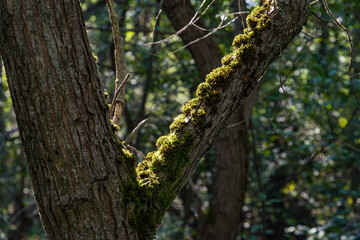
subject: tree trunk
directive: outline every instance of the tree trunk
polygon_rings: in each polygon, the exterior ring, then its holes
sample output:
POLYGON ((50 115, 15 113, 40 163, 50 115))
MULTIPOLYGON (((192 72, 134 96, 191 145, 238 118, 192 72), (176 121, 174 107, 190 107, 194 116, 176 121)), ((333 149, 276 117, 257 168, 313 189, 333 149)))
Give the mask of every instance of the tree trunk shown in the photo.
POLYGON ((158 151, 147 154, 147 159, 136 168, 134 157, 115 136, 111 126, 103 92, 103 84, 99 78, 94 58, 90 50, 80 6, 78 1, 33 0, 29 1, 11 0, 0 0, 0 51, 6 70, 23 148, 27 161, 42 222, 49 239, 151 239, 166 210, 196 167, 200 159, 208 150, 228 121, 232 113, 242 105, 270 63, 299 31, 305 23, 309 10, 309 0, 297 0, 272 2, 256 10, 252 16, 252 29, 234 40, 234 51, 223 59, 223 66, 215 70, 197 90, 198 97, 183 107, 184 113, 178 116, 170 127, 170 134, 162 137, 157 141, 158 151))
POLYGON ((131 178, 135 180, 135 172, 129 172, 128 161, 118 161, 123 154, 116 144, 110 133, 111 129, 103 91, 103 84, 99 78, 94 58, 90 50, 79 1, 0 1, 1 31, 1 53, 5 66, 23 148, 27 161, 42 222, 49 239, 126 239, 128 224, 125 219, 125 203, 120 187, 131 178))

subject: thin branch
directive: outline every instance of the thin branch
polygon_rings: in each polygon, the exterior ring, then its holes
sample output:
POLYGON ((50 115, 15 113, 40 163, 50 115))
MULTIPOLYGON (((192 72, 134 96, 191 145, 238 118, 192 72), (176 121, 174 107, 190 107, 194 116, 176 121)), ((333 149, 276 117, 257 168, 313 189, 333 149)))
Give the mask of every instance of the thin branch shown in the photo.
POLYGON ((213 3, 216 0, 214 0, 208 4, 208 5, 202 13, 198 17, 200 9, 202 8, 206 1, 207 0, 203 0, 199 8, 191 19, 188 24, 187 24, 181 29, 175 33, 165 39, 155 42, 151 42, 144 45, 147 46, 151 46, 155 44, 158 44, 169 41, 171 39, 179 35, 183 32, 189 27, 191 26, 199 20, 206 12, 213 3))
POLYGON ((142 157, 143 157, 144 160, 147 158, 138 150, 134 147, 131 146, 127 144, 126 146, 125 144, 126 147, 131 149, 137 153, 142 157))
POLYGON ((190 45, 191 45, 203 39, 208 37, 218 30, 224 28, 233 22, 238 18, 236 16, 235 18, 231 20, 231 21, 224 25, 222 25, 224 21, 223 18, 221 21, 217 28, 216 28, 207 34, 199 38, 194 40, 178 49, 170 53, 171 54, 173 54, 189 46, 190 45))
POLYGON ((138 132, 144 125, 148 120, 148 118, 143 120, 132 130, 132 131, 125 140, 124 143, 126 145, 130 144, 135 138, 138 132))
POLYGON ((330 17, 331 17, 335 24, 339 26, 347 35, 348 41, 350 45, 349 49, 350 53, 350 62, 348 68, 349 76, 354 94, 356 98, 358 105, 360 105, 360 100, 358 96, 354 85, 352 73, 353 59, 354 54, 353 49, 353 44, 351 36, 351 34, 347 28, 341 24, 339 20, 334 16, 330 9, 328 5, 327 0, 322 0, 324 6, 326 11, 330 17))
POLYGON ((309 4, 312 5, 320 1, 318 0, 315 0, 309 4))
POLYGON ((151 42, 154 42, 154 39, 156 27, 158 23, 160 14, 161 14, 162 10, 163 9, 160 9, 155 19, 155 22, 152 33, 152 38, 151 42))
POLYGON ((35 210, 37 205, 36 206, 36 202, 35 200, 30 202, 29 201, 28 205, 22 208, 18 211, 12 216, 9 222, 10 222, 10 224, 15 222, 20 216, 22 214, 27 211, 34 210, 35 210))
MULTIPOLYGON (((240 16, 244 14, 248 14, 250 12, 246 11, 243 11, 239 12, 235 12, 227 14, 221 16, 223 20, 222 23, 228 16, 235 15, 240 15, 240 16)), ((194 23, 193 26, 199 29, 200 30, 204 31, 208 31, 208 32, 221 29, 227 26, 229 23, 225 26, 225 25, 220 27, 220 28, 218 27, 210 29, 203 28, 199 26, 194 23)), ((237 19, 235 17, 230 23, 234 21, 235 20, 237 19)))
MULTIPOLYGON (((290 75, 293 71, 296 65, 296 63, 304 50, 305 50, 305 47, 309 45, 307 44, 315 39, 315 38, 312 37, 306 41, 292 62, 292 63, 291 67, 286 76, 285 80, 282 82, 286 82, 290 76, 290 75)), ((259 99, 263 98, 278 90, 279 88, 279 86, 277 86, 273 88, 266 92, 260 96, 259 95, 259 99)))
POLYGON ((247 121, 243 120, 242 121, 231 124, 226 127, 227 128, 231 128, 236 127, 245 123, 247 121))

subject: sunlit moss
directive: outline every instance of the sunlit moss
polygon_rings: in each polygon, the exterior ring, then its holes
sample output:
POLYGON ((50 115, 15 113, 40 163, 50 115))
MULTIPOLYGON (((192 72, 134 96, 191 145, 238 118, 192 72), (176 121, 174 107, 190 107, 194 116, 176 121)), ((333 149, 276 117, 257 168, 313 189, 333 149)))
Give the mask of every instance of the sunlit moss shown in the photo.
POLYGON ((105 89, 104 92, 103 91, 105 98, 107 98, 108 100, 109 96, 109 95, 107 91, 105 89))
POLYGON ((111 127, 112 127, 112 131, 115 132, 119 131, 120 129, 120 127, 118 125, 114 124, 112 124, 111 127))
POLYGON ((182 128, 186 123, 185 118, 186 120, 186 116, 183 114, 181 114, 177 116, 174 120, 170 126, 170 132, 173 132, 178 130, 182 128))
POLYGON ((229 82, 234 71, 244 63, 253 60, 256 56, 255 45, 263 41, 258 37, 259 33, 270 26, 270 21, 267 14, 270 4, 267 0, 263 7, 258 7, 248 16, 247 20, 248 28, 244 30, 244 34, 237 35, 233 42, 234 51, 223 58, 221 67, 215 69, 207 75, 205 81, 199 85, 196 91, 197 98, 191 100, 186 104, 182 108, 183 113, 176 117, 170 127, 170 134, 160 137, 156 143, 158 150, 148 154, 146 160, 140 164, 137 170, 140 186, 154 187, 154 185, 159 184, 159 173, 166 171, 173 172, 172 176, 176 176, 180 165, 187 161, 189 152, 194 138, 193 134, 182 132, 187 124, 191 123, 196 128, 203 129, 203 125, 206 120, 206 112, 204 106, 215 107, 221 99, 220 89, 224 88, 229 82))
POLYGON ((195 98, 191 100, 186 104, 182 107, 182 110, 185 115, 189 115, 193 109, 195 109, 198 105, 200 101, 200 99, 199 98, 195 98))

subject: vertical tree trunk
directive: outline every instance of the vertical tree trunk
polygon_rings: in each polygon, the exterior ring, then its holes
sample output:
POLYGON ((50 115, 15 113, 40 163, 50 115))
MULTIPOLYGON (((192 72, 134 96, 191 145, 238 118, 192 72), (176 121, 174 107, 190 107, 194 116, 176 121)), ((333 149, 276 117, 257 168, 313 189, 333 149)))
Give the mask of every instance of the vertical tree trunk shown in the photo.
POLYGON ((128 161, 119 161, 122 154, 116 145, 112 135, 103 92, 103 86, 98 76, 95 61, 90 50, 79 1, 35 1, 1 0, 0 5, 0 31, 1 54, 5 65, 23 148, 27 161, 42 222, 49 239, 128 239, 127 224, 125 217, 125 207, 121 186, 130 178, 135 178, 134 172, 127 172, 125 166, 128 161))

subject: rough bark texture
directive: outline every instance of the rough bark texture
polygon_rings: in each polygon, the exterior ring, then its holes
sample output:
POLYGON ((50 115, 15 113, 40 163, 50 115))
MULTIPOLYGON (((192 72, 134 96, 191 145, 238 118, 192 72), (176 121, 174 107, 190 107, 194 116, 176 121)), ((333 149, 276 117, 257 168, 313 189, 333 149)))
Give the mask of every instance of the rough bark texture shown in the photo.
POLYGON ((26 157, 42 222, 49 239, 152 239, 155 231, 164 213, 196 167, 200 159, 211 146, 220 132, 226 125, 232 113, 241 106, 271 62, 298 32, 305 23, 309 9, 309 0, 278 0, 275 8, 272 2, 266 10, 262 9, 252 23, 253 29, 245 36, 236 38, 234 42, 235 51, 224 60, 224 72, 213 71, 214 82, 219 76, 226 84, 215 82, 216 86, 209 88, 203 86, 198 89, 199 96, 194 115, 199 108, 206 113, 203 117, 188 116, 180 117, 173 123, 170 134, 158 141, 159 150, 148 155, 148 159, 138 166, 136 178, 133 157, 119 143, 111 130, 108 111, 105 107, 105 100, 102 83, 99 78, 87 38, 79 1, 32 0, 28 1, 12 0, 0 0, 0 52, 5 65, 24 152, 26 157), (269 14, 271 23, 262 27, 262 19, 266 19, 269 14), (250 33, 257 30, 256 37, 250 33))
POLYGON ((110 131, 109 115, 106 108, 102 82, 99 79, 95 61, 90 50, 80 6, 78 1, 10 1, 0 1, 0 46, 0 50, 5 65, 23 148, 27 161, 42 222, 49 239, 126 239, 127 223, 124 218, 125 207, 120 187, 131 176, 135 182, 134 173, 128 172, 124 162, 117 161, 122 155, 110 131))

